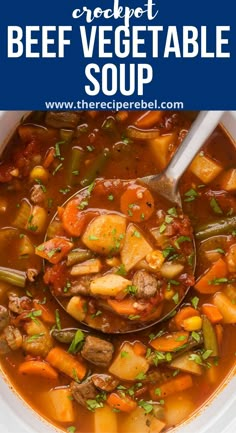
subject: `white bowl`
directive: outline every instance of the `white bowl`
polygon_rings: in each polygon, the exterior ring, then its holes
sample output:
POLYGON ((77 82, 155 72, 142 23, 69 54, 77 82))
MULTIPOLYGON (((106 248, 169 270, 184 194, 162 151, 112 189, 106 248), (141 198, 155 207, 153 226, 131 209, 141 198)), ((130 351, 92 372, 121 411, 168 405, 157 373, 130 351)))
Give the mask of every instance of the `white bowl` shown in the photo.
MULTIPOLYGON (((236 377, 234 377, 235 369, 229 375, 227 380, 205 406, 194 416, 188 421, 173 430, 176 433, 236 433, 236 377)), ((26 403, 13 390, 6 377, 0 371, 0 431, 6 433, 53 433, 60 431, 53 427, 32 411, 26 403)), ((0 153, 2 152, 11 134, 20 120, 27 112, 23 111, 7 111, 9 112, 0 111, 0 153)), ((223 117, 222 122, 229 133, 236 141, 236 111, 226 112, 223 117)))

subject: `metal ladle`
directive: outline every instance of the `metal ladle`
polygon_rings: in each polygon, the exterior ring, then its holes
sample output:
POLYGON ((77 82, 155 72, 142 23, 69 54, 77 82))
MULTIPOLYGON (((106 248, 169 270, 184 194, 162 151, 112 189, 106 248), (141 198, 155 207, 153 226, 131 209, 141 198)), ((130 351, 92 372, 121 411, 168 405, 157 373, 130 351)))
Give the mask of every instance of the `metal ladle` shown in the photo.
MULTIPOLYGON (((201 111, 194 122, 187 135, 175 153, 172 159, 165 170, 161 173, 157 175, 152 175, 137 179, 137 182, 148 187, 148 189, 167 199, 168 201, 182 209, 182 204, 180 194, 178 188, 178 184, 179 180, 197 153, 214 130, 218 124, 224 112, 222 111, 201 111)), ((165 319, 181 304, 189 289, 188 287, 185 291, 184 295, 174 307, 174 308, 153 321, 143 323, 140 327, 130 329, 126 331, 121 331, 117 330, 110 333, 127 333, 140 331, 159 323, 165 319)), ((87 331, 89 330, 106 332, 100 329, 91 327, 87 323, 81 322, 80 329, 87 331)), ((83 192, 83 195, 89 187, 86 187, 79 191, 67 200, 62 206, 63 206, 75 196, 83 192)), ((53 295, 62 307, 66 309, 59 299, 53 294, 53 295)), ((194 251, 196 252, 195 243, 193 242, 194 251)), ((54 220, 57 214, 51 219, 54 220)), ((193 267, 195 270, 195 263, 193 267)))

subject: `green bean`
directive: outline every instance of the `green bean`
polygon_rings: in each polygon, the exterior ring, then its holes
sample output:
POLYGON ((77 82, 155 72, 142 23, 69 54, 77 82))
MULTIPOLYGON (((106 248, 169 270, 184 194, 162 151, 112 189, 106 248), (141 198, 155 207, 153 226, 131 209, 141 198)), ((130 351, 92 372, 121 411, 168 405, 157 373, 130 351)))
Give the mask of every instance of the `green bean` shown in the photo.
POLYGON ((76 249, 74 250, 73 250, 68 253, 67 260, 66 264, 68 267, 73 265, 76 264, 80 263, 93 257, 93 253, 89 250, 81 249, 76 249))
POLYGON ((11 284, 18 287, 24 288, 25 286, 26 280, 26 276, 25 272, 13 269, 8 268, 0 267, 0 281, 3 281, 11 284))
POLYGON ((73 328, 67 328, 59 330, 57 329, 53 329, 51 333, 52 337, 56 339, 58 341, 62 343, 69 344, 72 342, 77 331, 77 329, 73 328))
POLYGON ((61 140, 67 142, 65 143, 69 143, 72 140, 74 132, 74 130, 60 129, 60 138, 61 140))
POLYGON ((81 186, 85 187, 91 184, 95 179, 97 177, 100 175, 106 163, 109 156, 109 152, 108 149, 104 149, 102 153, 97 156, 88 169, 85 175, 81 181, 81 183, 80 181, 81 186))
POLYGON ((79 172, 81 165, 82 160, 84 152, 79 148, 77 147, 73 147, 71 153, 71 160, 68 172, 68 185, 73 186, 80 182, 76 179, 78 179, 79 172))
POLYGON ((217 339, 215 331, 212 324, 206 316, 203 316, 203 320, 202 327, 204 344, 205 350, 210 351, 210 356, 218 356, 219 353, 218 348, 217 339))
POLYGON ((196 227, 195 231, 195 235, 196 239, 200 240, 204 240, 210 237, 217 235, 224 234, 228 234, 232 233, 233 230, 236 230, 236 216, 232 216, 234 217, 229 217, 213 222, 197 227, 196 227))

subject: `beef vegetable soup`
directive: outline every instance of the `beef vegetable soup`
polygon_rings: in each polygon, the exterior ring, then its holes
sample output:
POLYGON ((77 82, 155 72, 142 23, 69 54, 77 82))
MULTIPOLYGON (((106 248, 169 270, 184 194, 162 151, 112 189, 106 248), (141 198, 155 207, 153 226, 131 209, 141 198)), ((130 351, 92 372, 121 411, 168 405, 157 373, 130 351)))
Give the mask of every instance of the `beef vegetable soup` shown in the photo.
POLYGON ((234 144, 219 125, 181 179, 180 188, 184 210, 184 216, 175 206, 163 201, 135 181, 138 177, 158 173, 164 168, 187 133, 197 113, 190 112, 91 112, 34 112, 20 123, 2 155, 0 169, 0 351, 1 367, 14 387, 33 409, 54 425, 70 433, 153 433, 164 432, 187 419, 203 405, 222 383, 234 366, 236 347, 236 201, 236 154, 234 144), (113 331, 131 329, 134 324, 143 324, 171 310, 174 305, 178 307, 164 322, 139 332, 108 334, 113 331), (193 276, 193 232, 196 239, 197 267, 193 276), (81 320, 94 328, 89 331, 79 327, 81 320), (184 301, 178 305, 184 292, 190 284, 190 289, 184 301), (54 294, 59 298, 61 305, 54 298, 54 294))
POLYGON ((190 285, 194 284, 193 269, 195 261, 191 226, 188 218, 176 206, 171 208, 167 200, 150 192, 147 188, 133 181, 124 181, 118 179, 93 182, 92 186, 82 190, 66 202, 65 206, 60 207, 56 217, 48 227, 48 240, 36 247, 35 253, 53 265, 45 267, 44 282, 50 286, 53 293, 72 317, 106 333, 125 332, 142 327, 168 315, 184 297, 190 285))

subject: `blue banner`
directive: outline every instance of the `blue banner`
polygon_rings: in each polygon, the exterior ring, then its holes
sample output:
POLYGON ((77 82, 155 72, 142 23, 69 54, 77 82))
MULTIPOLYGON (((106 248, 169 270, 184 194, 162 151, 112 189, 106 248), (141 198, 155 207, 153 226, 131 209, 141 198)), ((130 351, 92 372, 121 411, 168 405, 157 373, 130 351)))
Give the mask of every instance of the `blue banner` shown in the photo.
POLYGON ((38 1, 20 0, 10 0, 5 2, 0 15, 0 110, 39 110, 122 109, 227 109, 236 109, 235 73, 236 69, 236 26, 233 0, 200 0, 192 2, 188 0, 90 0, 42 0, 38 1))

